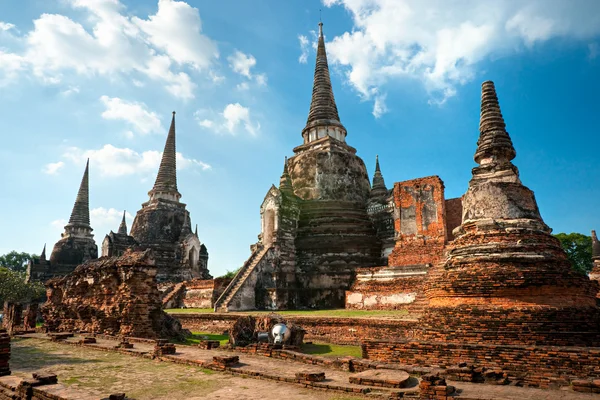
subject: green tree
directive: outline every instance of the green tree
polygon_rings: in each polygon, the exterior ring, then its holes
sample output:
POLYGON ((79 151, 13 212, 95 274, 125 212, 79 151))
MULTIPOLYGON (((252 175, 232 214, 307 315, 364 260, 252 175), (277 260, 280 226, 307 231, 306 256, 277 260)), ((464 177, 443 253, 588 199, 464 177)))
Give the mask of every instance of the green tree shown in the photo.
POLYGON ((239 267, 237 270, 231 271, 227 270, 227 272, 219 278, 226 278, 233 279, 240 269, 239 267))
POLYGON ((592 241, 591 237, 580 233, 573 233, 567 234, 563 233, 559 233, 554 235, 560 242, 568 257, 571 262, 573 268, 587 275, 591 270, 593 265, 592 260, 592 241))
POLYGON ((7 268, 0 267, 0 304, 4 304, 5 301, 16 302, 26 302, 39 299, 44 295, 45 290, 44 285, 38 282, 30 283, 25 283, 25 274, 13 271, 7 268))
POLYGON ((26 272, 27 263, 35 258, 39 258, 37 255, 31 254, 23 252, 12 251, 8 253, 0 256, 0 266, 17 272, 26 272))

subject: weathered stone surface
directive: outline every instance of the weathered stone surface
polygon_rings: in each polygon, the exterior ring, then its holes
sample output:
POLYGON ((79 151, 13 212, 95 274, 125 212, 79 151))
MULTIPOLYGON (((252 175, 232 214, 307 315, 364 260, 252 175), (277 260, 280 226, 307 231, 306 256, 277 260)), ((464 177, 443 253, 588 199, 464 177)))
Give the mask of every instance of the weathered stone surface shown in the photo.
POLYGON ((475 158, 481 165, 473 169, 473 177, 463 198, 463 223, 455 230, 456 238, 448 248, 447 257, 429 281, 426 289, 430 306, 421 321, 424 339, 449 342, 481 342, 509 344, 543 344, 600 346, 600 312, 596 304, 597 284, 584 275, 573 270, 558 240, 550 235, 550 229, 542 220, 532 191, 521 184, 517 169, 510 161, 516 153, 506 147, 511 143, 499 119, 499 105, 492 106, 490 101, 497 101, 492 82, 484 82, 482 93, 482 120, 479 147, 475 158))
MULTIPOLYGON (((600 284, 600 242, 598 239, 594 230, 592 230, 592 256, 593 266, 591 271, 589 274, 589 278, 599 283, 600 284)), ((597 298, 600 299, 600 285, 599 286, 599 290, 597 294, 597 298)))
POLYGON ((235 346, 245 346, 249 344, 258 342, 258 332, 267 332, 269 336, 269 343, 273 343, 272 329, 277 324, 285 324, 291 333, 289 339, 283 344, 295 346, 302 346, 305 330, 296 324, 287 321, 281 316, 277 314, 270 314, 264 317, 244 316, 238 318, 228 331, 230 343, 235 346))
POLYGON ((41 258, 29 263, 27 269, 27 281, 44 281, 57 276, 63 276, 70 273, 80 264, 86 261, 98 258, 98 249, 92 234, 93 229, 91 228, 89 218, 89 160, 88 160, 71 215, 68 223, 64 228, 64 233, 61 234, 61 239, 55 244, 49 260, 46 260, 45 251, 45 246, 41 258))
POLYGON ((375 386, 379 386, 395 388, 405 388, 408 386, 410 377, 408 373, 404 371, 394 370, 389 369, 387 370, 384 369, 378 370, 369 369, 362 372, 349 376, 349 382, 362 385, 375 386))
POLYGON ((201 243, 196 233, 192 233, 190 216, 185 204, 180 202, 181 195, 177 188, 176 165, 175 128, 174 113, 171 125, 163 153, 159 171, 153 189, 148 192, 149 200, 142 204, 142 208, 138 211, 132 225, 130 234, 141 249, 153 249, 157 271, 157 281, 180 282, 193 279, 212 279, 208 271, 208 253, 205 245, 201 243))
POLYGON ((95 261, 91 261, 80 266, 70 276, 52 279, 46 284, 48 301, 42 308, 45 324, 49 331, 82 331, 116 335, 122 335, 146 338, 165 337, 180 337, 184 334, 179 323, 162 311, 161 303, 156 281, 156 270, 151 250, 143 252, 128 251, 121 257, 104 257, 95 261))

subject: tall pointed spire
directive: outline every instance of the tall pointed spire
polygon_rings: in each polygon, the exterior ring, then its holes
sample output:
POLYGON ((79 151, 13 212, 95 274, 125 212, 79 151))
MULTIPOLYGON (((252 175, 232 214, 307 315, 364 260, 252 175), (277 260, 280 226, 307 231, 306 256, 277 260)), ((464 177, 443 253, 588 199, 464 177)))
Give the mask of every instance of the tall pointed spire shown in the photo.
POLYGON ((196 223, 195 228, 194 234, 197 238, 198 236, 198 226, 196 223))
MULTIPOLYGON (((340 140, 344 140, 346 134, 346 130, 341 123, 334 97, 330 77, 323 33, 323 23, 319 21, 319 35, 315 68, 311 103, 306 126, 303 131, 303 137, 311 129, 317 127, 325 127, 321 132, 327 132, 327 136, 333 136, 340 140), (328 128, 333 128, 330 133, 328 128)), ((311 141, 324 136, 323 134, 319 135, 315 132, 314 138, 305 138, 305 142, 311 141)))
POLYGON ((600 260, 600 243, 596 235, 596 231, 592 229, 592 259, 595 260, 597 259, 600 260))
POLYGON ((153 188, 149 193, 151 199, 158 197, 178 201, 181 196, 177 189, 176 162, 176 147, 175 124, 175 113, 173 110, 173 116, 164 149, 156 180, 153 188))
POLYGON ((381 172, 379 162, 378 155, 376 155, 376 162, 375 171, 372 182, 371 197, 375 197, 387 194, 387 190, 382 173, 381 172))
POLYGON ((284 166, 283 172, 280 178, 280 182, 279 189, 282 191, 286 191, 290 192, 293 191, 292 182, 291 183, 291 178, 288 171, 288 161, 287 157, 285 157, 284 166))
POLYGON ((478 147, 474 157, 475 161, 481 165, 494 162, 499 163, 508 162, 515 158, 516 152, 510 137, 506 130, 506 126, 501 112, 493 81, 487 81, 482 83, 480 130, 480 136, 477 143, 478 147))
POLYGON ((90 225, 89 202, 89 160, 88 158, 86 166, 72 212, 68 223, 65 227, 65 234, 71 234, 78 233, 89 234, 92 230, 90 225))
POLYGON ((45 260, 46 262, 46 243, 45 243, 41 254, 40 257, 40 261, 44 262, 45 260))
POLYGON ((118 229, 118 233, 127 235, 128 231, 127 229, 126 218, 126 212, 124 209, 122 220, 118 229))

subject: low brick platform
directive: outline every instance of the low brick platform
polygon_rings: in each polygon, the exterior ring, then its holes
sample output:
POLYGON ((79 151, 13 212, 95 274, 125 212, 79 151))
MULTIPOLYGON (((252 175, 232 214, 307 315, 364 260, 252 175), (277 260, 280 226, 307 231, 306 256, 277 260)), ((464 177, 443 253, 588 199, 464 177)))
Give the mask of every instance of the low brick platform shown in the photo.
POLYGON ((167 340, 163 339, 158 339, 155 344, 153 353, 155 356, 172 355, 176 354, 176 348, 174 344, 168 342, 167 340))
POLYGON ((91 344, 96 343, 96 338, 94 337, 85 337, 79 341, 81 342, 79 343, 84 344, 91 344))
POLYGON ((55 332, 53 333, 49 333, 47 334, 53 342, 54 341, 66 340, 67 338, 74 337, 74 333, 68 332, 55 332))
POLYGON ((296 379, 300 380, 301 381, 316 382, 320 382, 325 380, 325 372, 318 372, 300 371, 302 372, 297 372, 295 375, 296 379))
MULTIPOLYGON (((365 341, 362 346, 364 358, 375 361, 399 363, 405 365, 414 365, 434 367, 452 368, 462 363, 466 363, 480 369, 480 373, 487 373, 489 381, 496 380, 504 384, 504 378, 517 384, 543 388, 566 386, 574 379, 600 379, 600 348, 586 347, 532 346, 519 346, 480 344, 468 344, 416 341, 365 341)), ((471 374, 474 372, 451 370, 450 374, 471 374)), ((466 381, 468 376, 463 377, 466 381)))
POLYGON ((349 377, 349 382, 352 383, 361 385, 378 386, 394 388, 404 388, 408 386, 410 377, 408 373, 404 371, 386 370, 365 370, 365 371, 355 374, 349 377))
POLYGON ((214 356, 213 359, 213 364, 217 366, 222 368, 231 367, 236 365, 239 364, 239 356, 214 356))
POLYGON ((424 375, 419 385, 420 391, 419 399, 444 400, 457 391, 453 386, 447 385, 445 379, 437 375, 424 375))
POLYGON ((220 347, 220 342, 217 340, 202 340, 197 346, 202 349, 206 349, 208 350, 218 348, 220 347))

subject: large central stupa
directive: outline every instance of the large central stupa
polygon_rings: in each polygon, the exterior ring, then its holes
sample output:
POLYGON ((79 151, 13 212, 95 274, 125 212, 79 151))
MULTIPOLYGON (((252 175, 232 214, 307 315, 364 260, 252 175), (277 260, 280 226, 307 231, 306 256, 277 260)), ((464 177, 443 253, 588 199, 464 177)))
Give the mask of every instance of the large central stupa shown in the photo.
POLYGON ((289 308, 344 307, 345 295, 355 276, 356 268, 381 264, 381 244, 367 212, 367 205, 371 192, 368 174, 363 160, 356 155, 356 150, 346 143, 347 132, 340 120, 332 89, 321 22, 318 44, 311 103, 307 123, 302 132, 303 144, 293 149, 295 155, 286 160, 279 188, 272 186, 261 206, 262 228, 258 243, 252 246, 253 253, 216 304, 216 309, 231 310, 262 308, 289 308))

